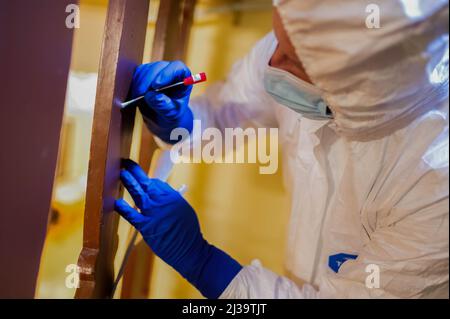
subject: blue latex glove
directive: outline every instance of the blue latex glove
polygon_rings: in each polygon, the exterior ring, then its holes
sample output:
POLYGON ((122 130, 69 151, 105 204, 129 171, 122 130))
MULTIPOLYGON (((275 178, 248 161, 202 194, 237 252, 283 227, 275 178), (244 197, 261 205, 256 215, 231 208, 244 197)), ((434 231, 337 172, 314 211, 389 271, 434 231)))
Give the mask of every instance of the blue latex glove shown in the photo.
POLYGON ((207 242, 203 237, 196 214, 193 209, 179 193, 161 180, 149 178, 137 163, 126 159, 123 164, 124 168, 121 172, 121 180, 135 202, 136 206, 140 209, 141 214, 122 199, 115 200, 115 209, 142 234, 145 241, 160 258, 176 270, 202 293, 206 298, 218 298, 242 267, 239 263, 224 252, 207 242))
POLYGON ((174 128, 185 128, 190 134, 193 127, 193 115, 188 105, 190 96, 192 89, 192 85, 186 86, 182 85, 166 90, 162 93, 155 92, 152 90, 171 84, 182 81, 191 74, 190 70, 180 61, 171 62, 161 61, 140 65, 134 73, 131 88, 131 98, 145 95, 145 103, 141 103, 139 107, 147 126, 151 132, 167 143, 174 144, 182 139, 170 140, 170 134, 174 128))

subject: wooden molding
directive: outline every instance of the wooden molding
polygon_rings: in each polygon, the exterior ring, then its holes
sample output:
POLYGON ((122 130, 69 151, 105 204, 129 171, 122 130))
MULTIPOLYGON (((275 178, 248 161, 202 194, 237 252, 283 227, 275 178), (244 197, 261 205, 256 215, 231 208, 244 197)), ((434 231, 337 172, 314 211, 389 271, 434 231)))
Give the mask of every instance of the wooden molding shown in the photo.
POLYGON ((127 98, 129 88, 135 67, 142 62, 149 5, 149 0, 109 0, 98 79, 90 152, 84 221, 83 246, 78 263, 80 274, 80 285, 75 294, 75 298, 111 298, 112 289, 114 280, 114 259, 117 248, 117 228, 119 216, 114 210, 114 200, 123 193, 119 183, 120 161, 122 157, 129 157, 135 112, 135 108, 121 110, 119 104, 127 98))

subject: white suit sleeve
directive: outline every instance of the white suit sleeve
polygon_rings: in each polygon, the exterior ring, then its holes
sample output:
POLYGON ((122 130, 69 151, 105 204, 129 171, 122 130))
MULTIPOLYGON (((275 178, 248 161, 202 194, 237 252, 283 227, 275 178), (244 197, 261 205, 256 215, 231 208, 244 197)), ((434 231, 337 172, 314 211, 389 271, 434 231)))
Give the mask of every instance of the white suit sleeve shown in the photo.
MULTIPOLYGON (((435 156, 445 165, 437 168, 427 169, 425 173, 415 180, 411 188, 402 196, 402 200, 394 207, 388 215, 378 221, 376 230, 371 234, 368 243, 359 251, 357 259, 344 261, 337 274, 329 270, 320 280, 317 290, 307 283, 300 287, 287 278, 279 276, 264 268, 258 262, 243 268, 222 294, 220 298, 428 298, 448 296, 448 260, 449 256, 448 235, 449 231, 448 168, 448 149, 447 157, 439 155, 435 156)), ((448 148, 448 142, 443 147, 441 154, 448 148)))
POLYGON ((202 128, 212 127, 220 129, 222 132, 225 128, 268 127, 276 127, 275 113, 272 104, 271 97, 265 93, 263 82, 263 75, 267 65, 276 47, 277 43, 275 37, 271 32, 258 42, 247 56, 235 63, 225 82, 216 83, 209 87, 204 94, 191 100, 190 106, 194 114, 194 118, 201 121, 202 128))
POLYGON ((305 284, 301 287, 297 285, 292 281, 286 277, 280 276, 265 268, 261 264, 258 260, 254 260, 251 265, 244 267, 232 281, 224 291, 220 297, 220 299, 312 299, 317 298, 317 292, 310 284, 305 284))
POLYGON ((342 266, 337 274, 331 272, 324 277, 318 290, 307 284, 299 286, 289 279, 278 275, 263 267, 257 262, 243 268, 224 291, 220 298, 227 299, 278 299, 351 298, 414 298, 425 297, 429 298, 441 296, 446 289, 448 294, 448 245, 445 253, 445 247, 440 246, 433 236, 441 236, 448 231, 448 199, 434 204, 396 225, 380 229, 374 233, 371 241, 360 254, 356 260, 347 260, 342 266), (429 250, 431 246, 435 250, 430 256, 425 256, 423 252, 429 250), (424 223, 425 214, 433 219, 433 223, 424 223), (371 277, 379 269, 379 287, 376 281, 377 276, 371 277), (442 220, 442 216, 447 216, 446 220, 442 220), (396 255, 391 254, 396 249, 396 255))
MULTIPOLYGON (((204 94, 191 99, 189 104, 194 116, 194 129, 189 139, 184 142, 191 148, 195 141, 201 139, 201 135, 206 128, 217 128, 223 133, 226 128, 232 128, 265 127, 270 128, 278 126, 275 114, 274 103, 272 99, 265 91, 263 81, 264 72, 277 45, 277 40, 271 31, 254 46, 247 56, 235 63, 227 77, 226 81, 217 82, 208 87, 204 94), (200 123, 200 130, 195 129, 200 123)), ((169 150, 172 146, 162 141, 155 136, 156 143, 164 150, 169 150)))

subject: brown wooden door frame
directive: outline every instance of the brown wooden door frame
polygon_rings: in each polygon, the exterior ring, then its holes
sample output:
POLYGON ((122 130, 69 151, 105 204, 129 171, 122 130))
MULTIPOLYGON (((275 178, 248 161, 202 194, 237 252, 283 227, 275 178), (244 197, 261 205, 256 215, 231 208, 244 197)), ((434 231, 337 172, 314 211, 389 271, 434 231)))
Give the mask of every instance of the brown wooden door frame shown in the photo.
POLYGON ((119 181, 120 163, 121 158, 129 157, 135 113, 135 108, 120 109, 119 103, 126 99, 134 70, 142 61, 148 17, 149 0, 109 0, 98 79, 91 143, 84 219, 83 246, 78 262, 80 274, 80 285, 75 294, 75 298, 111 298, 114 279, 114 259, 117 248, 118 235, 117 230, 119 215, 114 212, 114 200, 123 194, 119 181))
MULTIPOLYGON (((80 286, 76 292, 75 298, 112 298, 114 284, 114 260, 118 242, 117 230, 119 215, 113 209, 114 199, 121 196, 124 192, 119 183, 120 159, 129 157, 135 113, 135 108, 120 110, 119 103, 126 99, 133 73, 136 66, 141 63, 144 46, 149 4, 149 0, 110 0, 107 15, 97 88, 90 154, 84 223, 83 246, 78 263, 80 274, 80 286)), ((192 23, 195 0, 165 0, 160 2, 151 61, 179 59, 185 55, 190 27, 192 23)), ((143 242, 133 250, 124 272, 122 298, 143 298, 148 297, 151 271, 154 257, 150 249, 143 242)), ((149 131, 144 126, 142 130, 139 163, 147 172, 156 145, 149 131)))
MULTIPOLYGON (((189 42, 189 38, 195 10, 196 0, 186 0, 182 1, 174 0, 166 0, 160 2, 153 43, 151 61, 185 59, 189 42)), ((133 249, 125 266, 122 285, 121 298, 127 299, 136 298, 147 298, 150 293, 150 287, 154 256, 151 250, 144 241, 140 241, 133 249)), ((147 128, 143 125, 140 144, 139 162, 145 171, 149 171, 152 158, 154 152, 157 147, 155 143, 152 135, 147 128)))

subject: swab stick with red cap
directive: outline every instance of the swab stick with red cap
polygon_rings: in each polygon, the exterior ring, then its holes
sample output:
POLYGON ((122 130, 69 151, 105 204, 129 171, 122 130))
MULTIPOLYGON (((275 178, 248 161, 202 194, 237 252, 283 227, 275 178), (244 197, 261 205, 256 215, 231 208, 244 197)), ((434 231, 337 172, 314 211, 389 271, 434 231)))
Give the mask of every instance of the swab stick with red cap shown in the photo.
MULTIPOLYGON (((156 92, 160 92, 165 90, 171 88, 181 85, 185 85, 185 86, 199 83, 207 81, 206 80, 206 74, 203 72, 189 76, 182 81, 175 83, 156 89, 153 90, 156 92)), ((122 103, 121 104, 122 109, 123 108, 138 101, 143 99, 144 97, 145 96, 140 96, 136 98, 122 103)))

